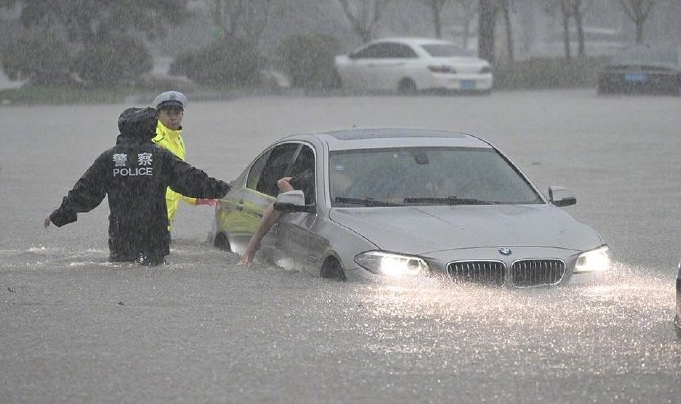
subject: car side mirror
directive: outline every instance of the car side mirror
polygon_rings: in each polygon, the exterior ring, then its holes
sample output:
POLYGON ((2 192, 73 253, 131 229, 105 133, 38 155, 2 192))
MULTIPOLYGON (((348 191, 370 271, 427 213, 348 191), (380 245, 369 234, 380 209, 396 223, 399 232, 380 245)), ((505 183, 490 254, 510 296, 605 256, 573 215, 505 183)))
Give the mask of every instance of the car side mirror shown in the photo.
POLYGON ((577 202, 576 196, 574 194, 570 189, 564 187, 558 186, 551 186, 548 188, 549 198, 550 202, 556 206, 561 207, 575 205, 577 202))
POLYGON ((274 204, 274 210, 281 212, 314 212, 315 209, 314 205, 305 205, 305 197, 303 191, 299 190, 292 190, 294 191, 283 192, 278 195, 274 204))

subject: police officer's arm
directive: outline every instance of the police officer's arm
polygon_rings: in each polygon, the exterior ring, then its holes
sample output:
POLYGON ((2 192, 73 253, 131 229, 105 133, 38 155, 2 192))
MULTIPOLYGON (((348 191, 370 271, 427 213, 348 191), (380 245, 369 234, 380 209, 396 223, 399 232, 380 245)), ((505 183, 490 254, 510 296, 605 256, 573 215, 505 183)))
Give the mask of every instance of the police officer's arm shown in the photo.
POLYGON ((169 181, 169 186, 172 190, 185 196, 197 198, 221 198, 229 192, 231 186, 225 182, 208 176, 205 172, 192 166, 178 158, 171 153, 164 150, 163 154, 168 168, 170 172, 169 181))
POLYGON ((63 199, 61 206, 52 213, 44 222, 45 227, 49 226, 50 221, 59 227, 77 221, 77 213, 88 212, 98 206, 102 201, 106 195, 106 161, 103 153, 82 176, 63 199))

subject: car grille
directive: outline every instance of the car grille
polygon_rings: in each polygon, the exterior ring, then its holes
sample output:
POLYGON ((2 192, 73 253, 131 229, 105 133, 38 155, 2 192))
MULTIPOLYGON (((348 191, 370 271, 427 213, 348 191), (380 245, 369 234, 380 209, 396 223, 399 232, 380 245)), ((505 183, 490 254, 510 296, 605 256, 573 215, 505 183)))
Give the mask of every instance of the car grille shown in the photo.
POLYGON ((504 284, 505 274, 505 263, 497 261, 462 261, 450 263, 447 267, 447 271, 451 279, 456 283, 477 283, 497 285, 500 286, 504 284))
MULTIPOLYGON (((564 261, 544 259, 546 260, 521 260, 513 263, 510 273, 510 285, 517 287, 527 287, 551 285, 559 283, 565 274, 566 268, 564 261)), ((505 284, 506 265, 499 261, 459 261, 448 264, 447 273, 454 283, 475 283, 500 286, 505 284)))
POLYGON ((521 260, 513 263, 510 279, 512 285, 518 287, 524 287, 548 285, 552 285, 558 283, 564 276, 566 267, 564 262, 559 260, 521 260))

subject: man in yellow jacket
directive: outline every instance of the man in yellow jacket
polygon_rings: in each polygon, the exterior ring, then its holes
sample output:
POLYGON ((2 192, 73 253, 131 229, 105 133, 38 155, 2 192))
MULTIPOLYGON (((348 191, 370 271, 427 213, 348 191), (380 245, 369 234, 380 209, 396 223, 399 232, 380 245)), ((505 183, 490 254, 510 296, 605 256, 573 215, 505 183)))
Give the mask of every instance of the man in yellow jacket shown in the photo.
MULTIPOLYGON (((156 131, 156 135, 153 139, 154 143, 163 148, 168 150, 184 161, 186 157, 186 153, 184 141, 182 135, 182 120, 185 107, 187 103, 187 99, 185 95, 178 91, 168 91, 160 94, 154 99, 153 104, 156 108, 158 112, 158 119, 156 131)), ((180 199, 192 205, 201 205, 203 204, 214 205, 218 202, 214 199, 201 199, 186 197, 168 188, 166 191, 166 202, 170 227, 172 227, 175 214, 178 208, 180 199)))

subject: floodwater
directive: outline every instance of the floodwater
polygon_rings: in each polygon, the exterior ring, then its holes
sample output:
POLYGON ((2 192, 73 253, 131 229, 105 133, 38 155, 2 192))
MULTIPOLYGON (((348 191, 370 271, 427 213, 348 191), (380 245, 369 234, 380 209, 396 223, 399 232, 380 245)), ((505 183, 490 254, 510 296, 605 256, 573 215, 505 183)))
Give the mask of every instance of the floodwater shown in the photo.
POLYGON ((679 259, 679 209, 681 173, 676 164, 681 146, 681 99, 672 97, 599 97, 591 90, 495 93, 488 97, 252 97, 220 102, 189 102, 184 123, 189 162, 217 177, 231 181, 262 148, 285 134, 352 127, 403 126, 456 130, 476 134, 498 145, 545 191, 550 184, 569 187, 577 194, 578 205, 566 209, 578 219, 596 228, 611 247, 616 263, 614 270, 597 283, 567 287, 519 290, 449 285, 425 281, 399 284, 340 283, 280 269, 258 262, 246 268, 236 266, 238 256, 214 250, 206 240, 212 221, 211 207, 182 205, 173 232, 174 240, 167 266, 151 268, 107 263, 107 204, 64 227, 43 229, 42 222, 99 153, 115 143, 117 114, 130 105, 0 107, 0 368, 0 401, 4 403, 519 403, 678 403, 681 397, 681 344, 673 329, 675 267, 679 259))

